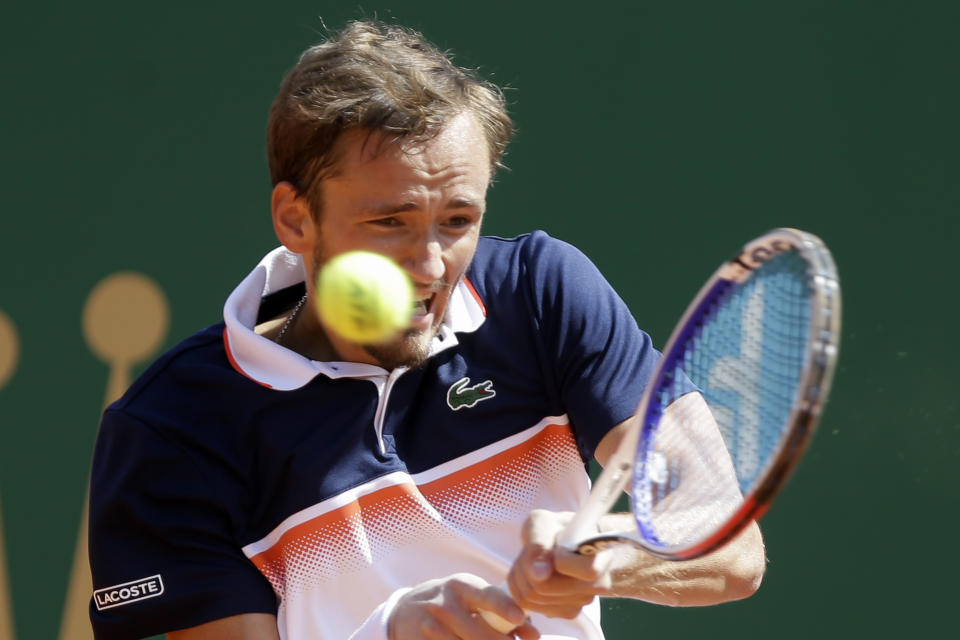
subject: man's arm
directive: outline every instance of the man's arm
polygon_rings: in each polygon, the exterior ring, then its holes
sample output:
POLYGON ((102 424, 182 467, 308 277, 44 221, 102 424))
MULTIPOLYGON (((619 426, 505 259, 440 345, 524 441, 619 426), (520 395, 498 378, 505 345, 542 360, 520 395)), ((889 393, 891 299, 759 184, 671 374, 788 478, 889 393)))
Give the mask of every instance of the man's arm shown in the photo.
POLYGON ((262 613, 246 613, 212 621, 207 623, 186 629, 167 633, 168 640, 279 640, 279 634, 275 615, 262 613))
MULTIPOLYGON (((572 617, 596 595, 639 599, 654 603, 675 606, 703 606, 744 598, 754 593, 759 586, 765 567, 765 554, 759 528, 754 522, 727 545, 703 557, 686 561, 666 561, 640 550, 626 546, 585 557, 555 546, 555 539, 572 515, 539 511, 531 514, 524 526, 524 547, 508 577, 508 584, 517 602, 526 609, 560 617, 572 617)), ((596 449, 596 460, 604 465, 616 449, 633 419, 632 417, 608 432, 596 449)), ((600 531, 628 530, 634 527, 631 514, 608 514, 599 522, 600 531)), ((698 394, 689 394, 683 402, 702 402, 698 394)), ((718 468, 718 474, 729 475, 732 471, 718 468)))
MULTIPOLYGON (((706 606, 750 597, 759 587, 765 570, 765 554, 759 527, 754 521, 735 538, 716 551, 697 559, 682 561, 666 561, 629 546, 613 550, 614 558, 611 562, 612 580, 611 596, 634 598, 657 604, 672 606, 706 606)), ((632 517, 628 514, 612 514, 601 523, 601 530, 621 530, 632 525, 632 517)))
MULTIPOLYGON (((758 524, 752 521, 736 538, 708 555, 688 561, 667 561, 627 546, 614 550, 615 557, 612 561, 612 596, 634 598, 669 606, 696 606, 709 605, 748 597, 758 589, 764 573, 766 561, 763 541, 758 524)), ((716 480, 716 494, 713 498, 722 513, 732 508, 731 499, 738 505, 741 501, 735 472, 716 424, 710 420, 688 436, 698 442, 712 464, 710 469, 716 480)), ((610 431, 597 448, 596 457, 602 466, 615 451, 634 417, 610 431)), ((675 410, 710 414, 700 393, 692 393, 678 399, 667 411, 675 410)), ((632 514, 608 514, 600 523, 600 531, 622 531, 634 528, 632 514)))

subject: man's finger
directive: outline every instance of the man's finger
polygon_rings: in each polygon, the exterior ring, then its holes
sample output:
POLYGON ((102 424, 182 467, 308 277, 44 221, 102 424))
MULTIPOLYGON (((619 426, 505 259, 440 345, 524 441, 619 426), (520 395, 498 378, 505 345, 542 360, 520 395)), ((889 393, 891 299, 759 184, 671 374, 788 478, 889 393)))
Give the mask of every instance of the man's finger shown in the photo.
POLYGON ((553 548, 558 535, 569 518, 566 514, 559 514, 543 510, 533 510, 525 521, 522 531, 522 540, 526 545, 540 548, 545 551, 553 548))
POLYGON ((527 623, 513 630, 513 634, 515 638, 519 638, 521 640, 539 640, 540 634, 533 626, 527 623))
POLYGON ((463 604, 464 608, 472 612, 489 611, 505 619, 516 626, 522 625, 526 620, 526 614, 520 606, 514 601, 512 597, 500 588, 486 584, 481 587, 471 584, 459 583, 455 588, 458 590, 458 596, 463 604))
POLYGON ((420 625, 420 630, 423 637, 427 640, 459 640, 458 636, 451 631, 446 625, 442 624, 437 620, 433 618, 425 618, 420 625))
POLYGON ((608 577, 615 557, 612 550, 604 550, 593 556, 586 556, 564 549, 559 548, 554 550, 553 559, 553 565, 557 573, 590 583, 598 583, 608 577))

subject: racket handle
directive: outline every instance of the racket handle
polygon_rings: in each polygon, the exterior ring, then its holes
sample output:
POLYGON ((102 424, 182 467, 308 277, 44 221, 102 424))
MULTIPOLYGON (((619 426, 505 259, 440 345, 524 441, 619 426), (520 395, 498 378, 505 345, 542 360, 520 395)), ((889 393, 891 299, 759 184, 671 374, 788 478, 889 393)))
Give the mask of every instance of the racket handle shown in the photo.
POLYGON ((516 627, 516 625, 496 614, 487 610, 480 610, 479 612, 481 616, 488 625, 501 634, 509 635, 516 627))

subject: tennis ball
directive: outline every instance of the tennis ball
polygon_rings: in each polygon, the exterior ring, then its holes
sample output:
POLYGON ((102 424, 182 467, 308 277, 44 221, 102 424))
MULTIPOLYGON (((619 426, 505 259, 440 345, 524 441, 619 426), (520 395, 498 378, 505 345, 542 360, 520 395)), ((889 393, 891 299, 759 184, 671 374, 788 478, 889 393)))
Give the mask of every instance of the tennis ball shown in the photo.
POLYGON ((405 272, 390 259, 374 252, 360 250, 343 253, 333 258, 322 267, 317 279, 317 307, 322 322, 342 337, 353 342, 371 344, 388 341, 410 324, 413 312, 413 286, 405 272))

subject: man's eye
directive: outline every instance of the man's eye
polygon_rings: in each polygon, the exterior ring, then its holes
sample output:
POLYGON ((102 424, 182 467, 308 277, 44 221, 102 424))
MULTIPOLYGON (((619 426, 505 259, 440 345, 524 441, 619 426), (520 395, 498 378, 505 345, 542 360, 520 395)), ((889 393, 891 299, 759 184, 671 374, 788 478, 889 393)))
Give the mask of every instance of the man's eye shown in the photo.
POLYGON ((393 217, 388 217, 384 218, 380 218, 372 220, 371 223, 378 226, 391 227, 398 226, 400 222, 397 218, 393 217))
POLYGON ((457 227, 466 226, 472 224, 473 220, 468 216, 458 216, 450 218, 447 222, 447 226, 457 227))

